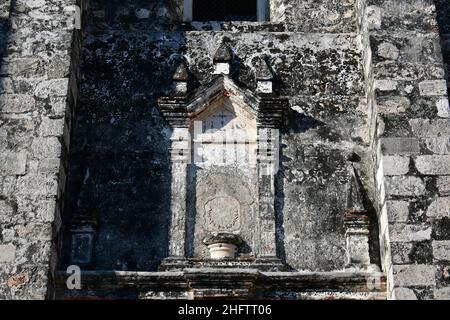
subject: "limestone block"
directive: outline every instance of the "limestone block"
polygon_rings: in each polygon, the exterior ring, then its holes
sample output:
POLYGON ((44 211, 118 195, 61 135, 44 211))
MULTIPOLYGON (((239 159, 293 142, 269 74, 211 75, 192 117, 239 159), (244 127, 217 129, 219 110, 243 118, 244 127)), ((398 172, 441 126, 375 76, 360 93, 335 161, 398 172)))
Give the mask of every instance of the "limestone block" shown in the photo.
POLYGON ((428 119, 412 119, 409 121, 413 134, 418 137, 425 137, 446 136, 450 136, 450 123, 448 119, 436 119, 432 120, 428 119))
POLYGON ((8 245, 0 245, 0 263, 11 262, 12 262, 15 260, 16 252, 16 246, 15 246, 11 244, 6 244, 8 245))
POLYGON ((39 130, 40 135, 44 137, 49 136, 59 136, 63 134, 64 124, 64 119, 62 118, 58 119, 54 119, 46 117, 45 116, 42 120, 39 130))
POLYGON ((424 286, 432 286, 436 284, 435 275, 435 266, 429 265, 394 265, 393 268, 395 286, 403 287, 424 286))
POLYGON ((450 287, 443 287, 445 288, 435 289, 434 292, 434 299, 437 300, 450 300, 450 287))
POLYGON ((446 196, 450 195, 450 176, 442 176, 437 178, 437 187, 439 191, 439 195, 442 196, 446 196))
POLYGON ((383 154, 396 154, 400 155, 415 154, 419 153, 420 151, 419 141, 414 138, 381 138, 381 150, 383 154))
POLYGON ((0 176, 17 175, 22 175, 26 173, 27 156, 26 152, 20 152, 18 153, 6 153, 0 154, 0 176))
POLYGON ((387 195, 396 196, 418 196, 424 194, 426 190, 425 184, 421 178, 413 176, 394 176, 390 177, 385 177, 385 189, 387 195))
POLYGON ((426 138, 424 141, 426 148, 430 151, 436 154, 450 154, 450 139, 449 135, 444 137, 440 137, 426 138))
POLYGON ((406 242, 419 241, 430 240, 431 238, 432 229, 429 225, 425 224, 411 224, 399 223, 389 224, 389 230, 390 238, 391 242, 406 242))
POLYGON ((61 144, 58 138, 54 137, 48 137, 46 138, 35 138, 32 143, 31 149, 32 149, 33 156, 39 159, 46 158, 55 158, 61 156, 61 144))
POLYGON ((429 81, 424 81, 419 83, 419 90, 421 95, 424 96, 443 96, 447 94, 447 82, 444 80, 427 80, 429 81))
POLYGON ((35 96, 39 98, 46 98, 50 96, 66 96, 68 92, 68 89, 69 79, 65 78, 61 79, 57 79, 47 80, 42 82, 38 84, 35 90, 35 96))
POLYGON ((409 165, 410 159, 409 157, 401 156, 383 156, 382 159, 384 175, 390 176, 397 175, 403 175, 408 173, 409 169, 409 165))
POLYGON ((442 197, 435 199, 430 205, 427 210, 426 215, 429 217, 433 218, 437 218, 450 217, 450 197, 442 197))
POLYGON ((409 211, 409 203, 406 201, 387 201, 386 205, 387 207, 388 221, 391 222, 406 222, 408 221, 409 211))
POLYGON ((436 260, 443 261, 450 261, 450 241, 446 240, 448 241, 433 241, 432 243, 433 251, 433 255, 436 260))
POLYGON ((417 300, 417 296, 416 295, 412 289, 406 288, 400 287, 402 288, 394 288, 393 292, 393 296, 392 298, 396 300, 417 300))
POLYGON ((19 94, 4 95, 0 96, 0 113, 23 113, 33 111, 35 108, 35 101, 33 97, 28 95, 19 94))
POLYGON ((438 116, 444 118, 449 118, 450 116, 449 100, 446 98, 442 98, 437 101, 436 105, 438 112, 438 116))
POLYGON ((450 155, 428 155, 424 156, 418 156, 415 161, 416 167, 419 172, 425 175, 450 175, 450 155))

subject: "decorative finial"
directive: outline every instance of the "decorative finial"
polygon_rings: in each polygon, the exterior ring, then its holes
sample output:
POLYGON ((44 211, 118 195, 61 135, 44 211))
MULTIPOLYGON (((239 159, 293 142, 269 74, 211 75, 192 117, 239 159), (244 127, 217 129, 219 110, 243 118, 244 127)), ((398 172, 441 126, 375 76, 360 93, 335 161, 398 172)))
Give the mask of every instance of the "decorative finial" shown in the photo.
POLYGON ((231 63, 233 58, 233 54, 229 46, 224 42, 223 41, 215 53, 213 62, 216 63, 222 62, 231 63))
POLYGON ((188 67, 186 61, 182 60, 179 64, 174 73, 173 78, 175 88, 175 92, 183 94, 187 93, 189 76, 188 69, 188 67))
POLYGON ((214 74, 229 74, 230 72, 230 66, 232 62, 233 58, 233 54, 232 51, 228 45, 224 42, 222 42, 222 43, 216 52, 214 56, 213 61, 215 65, 215 69, 214 74))
POLYGON ((264 58, 259 58, 256 64, 256 72, 257 88, 257 92, 262 93, 272 93, 273 91, 273 75, 271 70, 269 66, 264 58))

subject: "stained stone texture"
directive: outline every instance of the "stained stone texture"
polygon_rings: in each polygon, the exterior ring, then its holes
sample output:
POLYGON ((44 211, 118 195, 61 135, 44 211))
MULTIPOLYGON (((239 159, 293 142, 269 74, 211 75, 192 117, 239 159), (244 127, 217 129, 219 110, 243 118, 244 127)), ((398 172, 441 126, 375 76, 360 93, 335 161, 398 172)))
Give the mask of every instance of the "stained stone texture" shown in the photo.
MULTIPOLYGON (((155 273, 163 260, 169 256, 169 227, 185 221, 171 221, 171 186, 170 139, 172 132, 158 109, 157 98, 172 94, 172 76, 182 59, 188 62, 189 91, 209 82, 214 71, 213 55, 224 42, 233 50, 230 77, 242 88, 256 93, 257 62, 264 58, 274 75, 273 90, 289 99, 289 109, 281 134, 281 167, 276 179, 275 219, 277 254, 291 272, 264 274, 262 278, 271 283, 269 292, 254 291, 264 298, 308 299, 331 298, 448 299, 448 242, 450 238, 449 167, 450 131, 447 93, 450 55, 450 4, 447 0, 269 0, 269 22, 183 22, 183 0, 76 1, 72 0, 17 0, 0 2, 0 266, 0 299, 19 299, 120 297, 120 293, 104 282, 102 271, 118 270, 121 285, 135 289, 150 278, 159 286, 155 292, 131 292, 129 298, 191 297, 202 290, 188 292, 187 283, 202 284, 202 276, 213 274, 229 284, 253 283, 262 276, 255 270, 155 273), (346 248, 343 217, 348 208, 347 195, 351 163, 357 169, 362 186, 362 202, 370 218, 370 263, 381 268, 387 286, 367 293, 366 274, 346 273, 340 276, 345 266, 346 248), (72 229, 90 223, 94 233, 91 262, 82 268, 91 270, 93 288, 78 294, 68 292, 54 271, 64 272, 71 263, 72 229), (322 293, 305 291, 300 282, 298 291, 290 292, 286 284, 299 275, 299 281, 326 286, 322 293), (77 3, 83 15, 81 26, 75 18, 77 3), (86 193, 86 180, 92 184, 86 193), (177 288, 174 294, 167 284, 177 288)), ((247 207, 243 236, 249 246, 243 250, 251 256, 259 244, 257 226, 251 224, 257 209, 251 187, 247 195, 240 188, 255 185, 253 177, 237 172, 228 186, 247 207), (244 179, 239 188, 233 186, 244 179)), ((211 200, 211 191, 206 183, 200 187, 198 199, 211 200)), ((187 252, 191 258, 205 257, 207 248, 198 248, 187 252)), ((225 207, 237 211, 232 201, 225 207)), ((198 178, 209 181, 201 171, 198 178)), ((196 178, 189 175, 188 185, 196 178)))
POLYGON ((65 10, 75 4, 75 0, 40 1, 17 0, 13 1, 2 1, 0 7, 0 51, 1 55, 0 78, 0 272, 0 299, 42 299, 51 297, 52 276, 55 269, 56 247, 55 239, 59 233, 60 217, 65 189, 65 176, 71 119, 75 104, 77 59, 80 43, 79 33, 73 30, 70 14, 65 10))

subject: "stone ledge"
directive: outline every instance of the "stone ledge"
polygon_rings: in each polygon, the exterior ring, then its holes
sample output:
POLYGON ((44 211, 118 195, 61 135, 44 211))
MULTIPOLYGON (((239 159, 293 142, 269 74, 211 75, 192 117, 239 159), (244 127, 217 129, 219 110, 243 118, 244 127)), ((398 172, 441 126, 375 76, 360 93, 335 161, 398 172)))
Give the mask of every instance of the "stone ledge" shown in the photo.
POLYGON ((71 291, 66 288, 67 274, 63 271, 56 272, 56 299, 72 299, 116 297, 120 295, 132 298, 150 296, 161 294, 167 298, 195 298, 234 298, 270 297, 283 296, 302 295, 313 296, 326 294, 330 298, 350 299, 355 298, 386 299, 386 277, 384 273, 376 272, 344 272, 340 271, 332 272, 261 272, 255 269, 240 269, 196 268, 186 270, 182 272, 140 272, 118 271, 87 271, 81 273, 81 281, 82 289, 78 291, 71 291))

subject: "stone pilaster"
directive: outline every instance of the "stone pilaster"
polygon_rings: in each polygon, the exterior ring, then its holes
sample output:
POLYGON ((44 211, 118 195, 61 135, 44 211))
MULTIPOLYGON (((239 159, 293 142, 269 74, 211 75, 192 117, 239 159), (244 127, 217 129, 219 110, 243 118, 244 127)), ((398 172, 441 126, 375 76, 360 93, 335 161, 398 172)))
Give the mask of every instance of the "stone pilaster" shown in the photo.
MULTIPOLYGON (((172 128, 170 153, 171 171, 170 218, 169 237, 169 257, 165 259, 160 267, 161 270, 172 270, 184 267, 186 256, 186 230, 188 167, 191 162, 191 140, 188 125, 188 115, 186 109, 186 98, 183 93, 176 90, 177 94, 169 97, 163 97, 159 99, 159 107, 168 125, 172 128)), ((174 82, 184 81, 187 89, 188 82, 187 67, 183 62, 181 70, 179 66, 175 73, 174 82)))
POLYGON ((263 128, 258 128, 258 180, 260 229, 260 248, 259 257, 276 257, 275 219, 275 177, 278 164, 279 142, 279 135, 277 129, 263 128))
POLYGON ((276 178, 279 169, 281 153, 280 146, 280 136, 279 129, 283 124, 285 111, 288 104, 287 99, 270 94, 266 94, 260 93, 261 100, 259 106, 258 117, 257 121, 258 125, 258 153, 257 157, 258 169, 258 190, 260 229, 260 246, 258 260, 254 263, 261 269, 282 269, 285 267, 277 257, 276 221, 275 200, 275 186, 276 178))
POLYGON ((185 258, 185 253, 186 212, 187 194, 187 171, 190 160, 190 156, 191 152, 190 147, 189 128, 173 128, 173 131, 171 139, 171 175, 172 179, 171 186, 171 192, 170 203, 171 214, 169 248, 169 253, 171 257, 178 257, 185 258))

